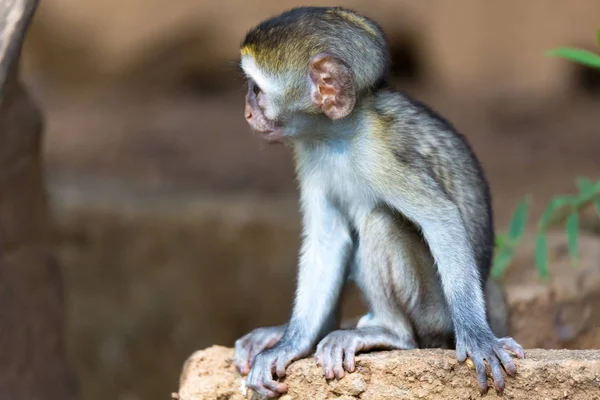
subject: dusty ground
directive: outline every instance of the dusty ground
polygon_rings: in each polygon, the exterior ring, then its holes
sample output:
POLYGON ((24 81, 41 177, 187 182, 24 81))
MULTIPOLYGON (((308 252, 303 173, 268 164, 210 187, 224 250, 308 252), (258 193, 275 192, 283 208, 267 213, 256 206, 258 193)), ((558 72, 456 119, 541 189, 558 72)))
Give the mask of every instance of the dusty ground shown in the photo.
MULTIPOLYGON (((357 371, 338 380, 325 381, 321 368, 315 365, 313 360, 307 359, 296 362, 288 368, 285 380, 290 390, 281 400, 304 399, 324 400, 329 399, 367 399, 372 400, 395 399, 480 399, 473 370, 457 362, 454 352, 438 350, 415 350, 373 353, 357 356, 357 371)), ((507 379, 505 393, 500 397, 491 389, 484 398, 525 399, 561 399, 596 400, 600 398, 600 351, 528 350, 525 360, 518 360, 518 374, 516 379, 507 379)), ((216 346, 194 354, 187 361, 182 374, 180 388, 176 398, 183 400, 241 400, 246 398, 243 382, 232 361, 233 353, 231 349, 216 346)))

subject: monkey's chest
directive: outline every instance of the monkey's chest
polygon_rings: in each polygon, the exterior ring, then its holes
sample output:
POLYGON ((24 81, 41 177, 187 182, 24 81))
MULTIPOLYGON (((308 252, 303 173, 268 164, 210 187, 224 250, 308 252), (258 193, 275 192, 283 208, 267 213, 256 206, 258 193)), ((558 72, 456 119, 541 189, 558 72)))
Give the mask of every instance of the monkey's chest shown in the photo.
POLYGON ((362 219, 366 217, 373 209, 376 203, 376 197, 369 183, 347 156, 339 159, 333 157, 326 162, 323 162, 317 170, 318 178, 323 186, 328 197, 342 212, 350 221, 355 226, 359 225, 362 219))

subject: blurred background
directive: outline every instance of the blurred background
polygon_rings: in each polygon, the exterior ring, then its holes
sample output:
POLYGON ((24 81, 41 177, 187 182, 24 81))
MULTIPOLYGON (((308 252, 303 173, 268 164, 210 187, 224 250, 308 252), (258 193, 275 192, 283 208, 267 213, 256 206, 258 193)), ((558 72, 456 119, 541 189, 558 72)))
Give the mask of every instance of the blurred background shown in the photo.
MULTIPOLYGON (((503 230, 520 198, 531 193, 535 218, 553 194, 575 192, 575 177, 600 178, 600 72, 566 61, 545 57, 545 51, 558 46, 573 46, 594 50, 596 30, 600 27, 600 1, 589 0, 575 2, 448 0, 277 1, 221 0, 42 0, 28 35, 22 61, 23 78, 45 112, 44 156, 57 233, 57 247, 66 291, 69 358, 79 381, 82 399, 165 400, 175 390, 183 361, 195 350, 214 344, 233 345, 234 340, 257 326, 284 323, 290 309, 299 239, 299 224, 292 162, 288 148, 268 146, 252 135, 243 117, 244 82, 236 67, 238 47, 246 31, 261 20, 297 5, 342 5, 356 9, 380 23, 390 39, 394 84, 444 114, 470 141, 483 164, 492 187, 496 224, 503 230)), ((355 315, 362 306, 356 296, 351 296, 345 313, 355 315)))

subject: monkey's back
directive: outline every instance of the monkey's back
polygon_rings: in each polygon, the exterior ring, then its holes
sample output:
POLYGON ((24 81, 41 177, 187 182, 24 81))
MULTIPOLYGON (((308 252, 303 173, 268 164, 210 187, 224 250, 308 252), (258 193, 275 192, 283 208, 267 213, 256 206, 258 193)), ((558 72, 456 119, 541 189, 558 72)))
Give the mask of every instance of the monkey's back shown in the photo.
POLYGON ((437 113, 425 105, 410 98, 403 93, 385 90, 379 92, 374 100, 374 107, 382 124, 379 134, 383 136, 395 160, 402 168, 422 176, 430 176, 434 178, 420 183, 439 189, 440 195, 447 197, 457 206, 464 222, 479 266, 482 283, 486 280, 489 274, 494 243, 494 230, 490 189, 480 163, 465 137, 437 113))

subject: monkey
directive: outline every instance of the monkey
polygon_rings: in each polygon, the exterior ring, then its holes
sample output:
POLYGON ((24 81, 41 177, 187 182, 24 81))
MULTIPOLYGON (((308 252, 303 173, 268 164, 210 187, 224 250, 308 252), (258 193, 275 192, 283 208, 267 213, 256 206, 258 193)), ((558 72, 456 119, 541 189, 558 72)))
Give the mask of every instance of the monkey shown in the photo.
POLYGON ((438 347, 455 349, 458 361, 472 360, 481 394, 488 390, 485 362, 490 367, 494 388, 501 393, 505 387, 503 369, 512 377, 517 373, 513 357, 525 358, 524 348, 511 337, 498 335, 490 327, 487 296, 494 239, 491 192, 481 165, 466 138, 434 109, 391 87, 389 76, 390 57, 386 37, 381 27, 367 17, 344 7, 296 7, 264 21, 248 31, 240 47, 240 66, 248 81, 244 113, 251 130, 269 143, 279 143, 292 147, 302 219, 302 242, 299 254, 296 292, 289 323, 280 326, 260 328, 236 341, 235 364, 246 379, 246 385, 259 395, 273 399, 288 391, 287 385, 276 378, 284 378, 288 364, 313 352, 327 379, 340 378, 356 369, 355 355, 363 351, 438 347), (342 289, 349 280, 357 283, 370 310, 352 329, 337 329, 342 289))

